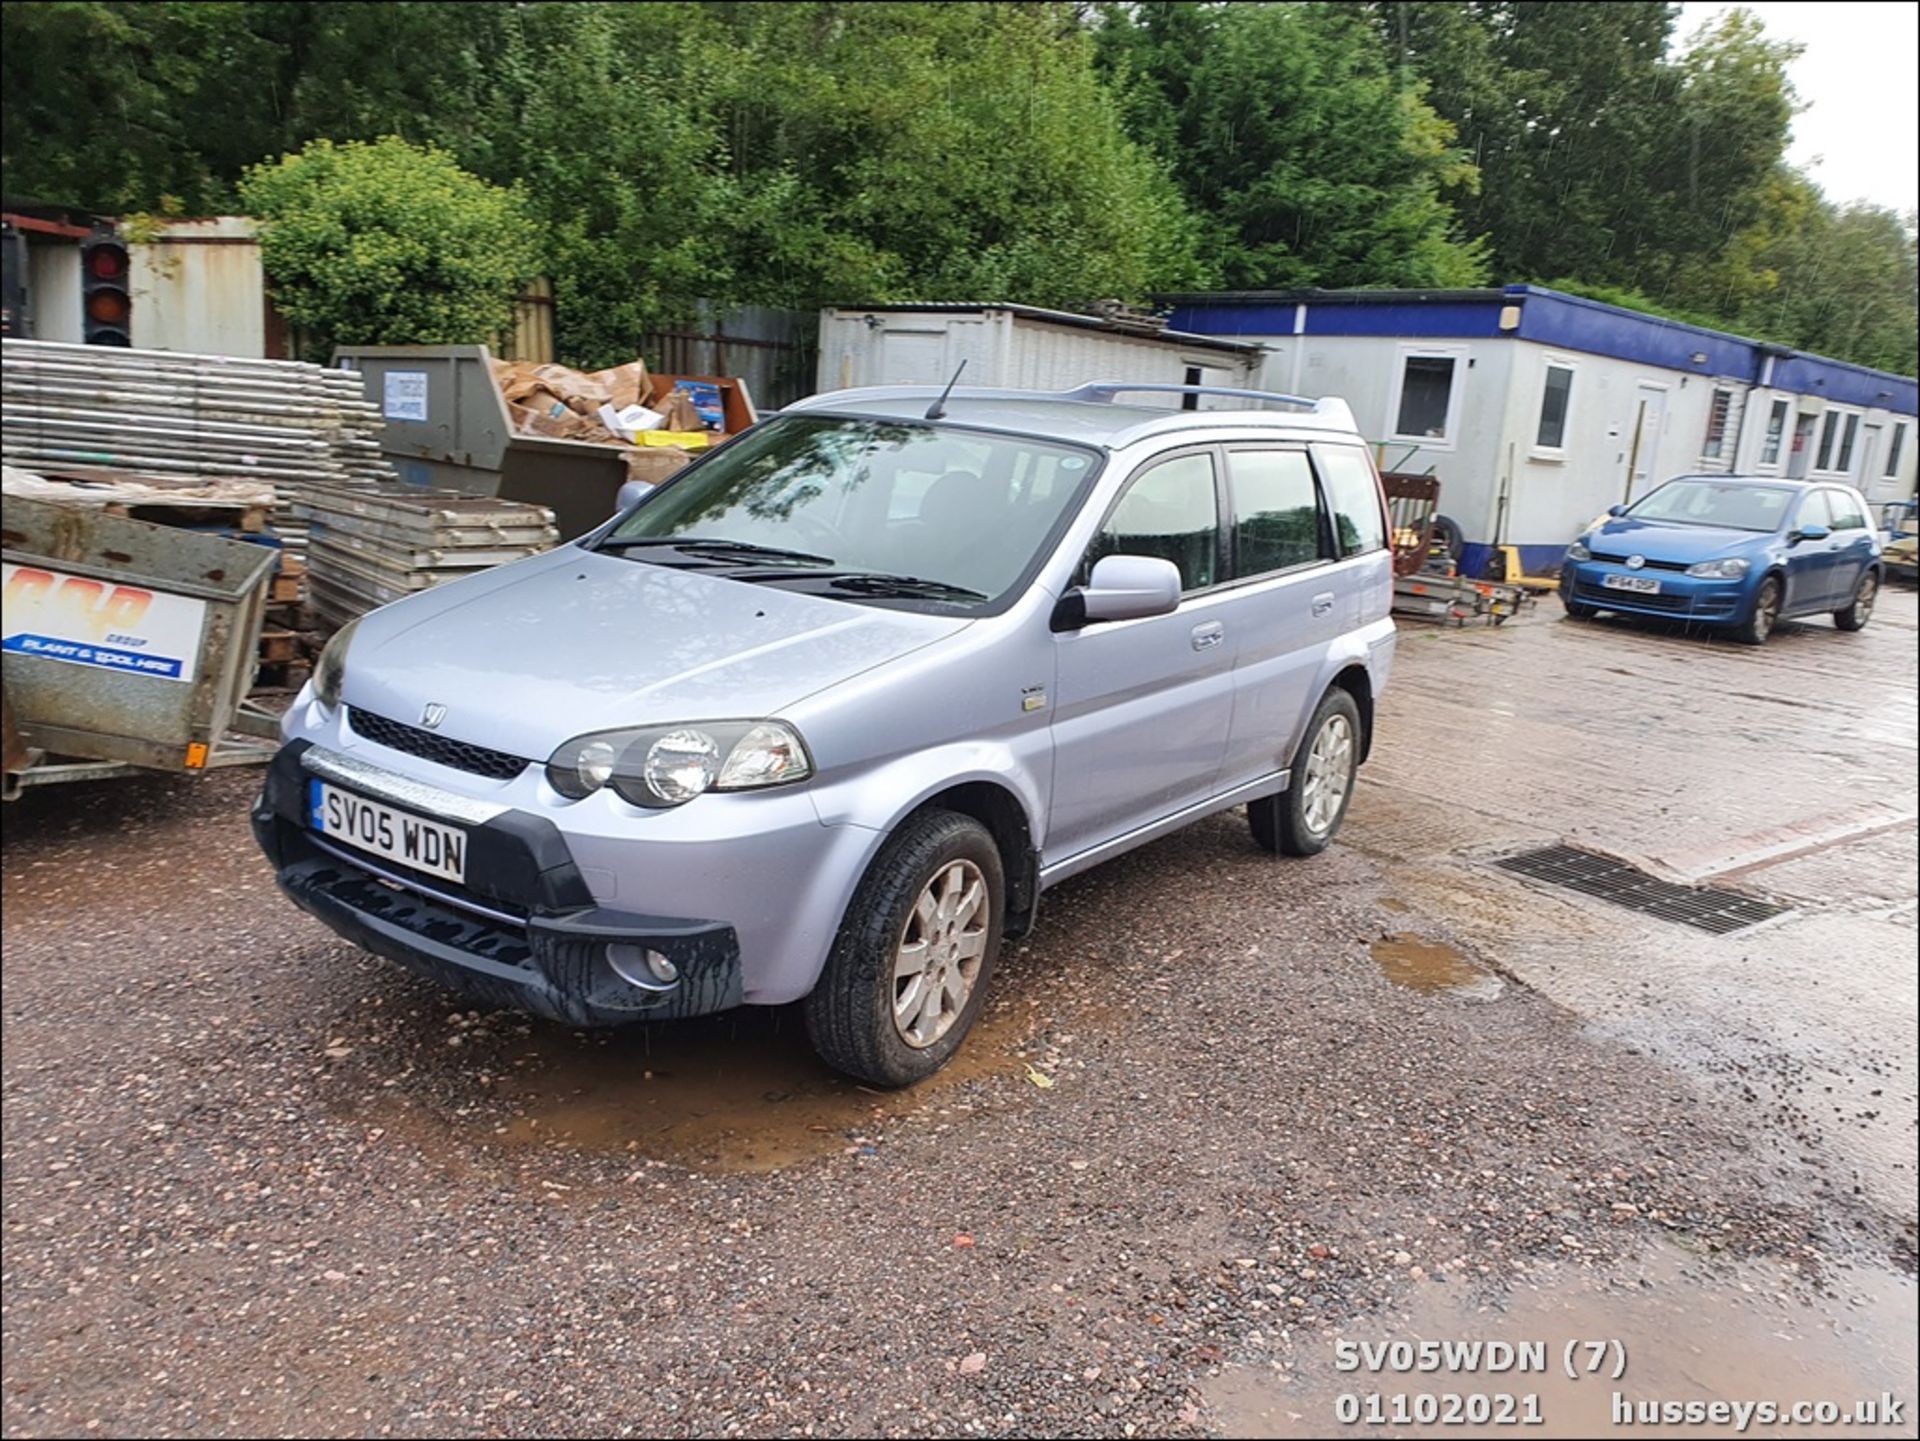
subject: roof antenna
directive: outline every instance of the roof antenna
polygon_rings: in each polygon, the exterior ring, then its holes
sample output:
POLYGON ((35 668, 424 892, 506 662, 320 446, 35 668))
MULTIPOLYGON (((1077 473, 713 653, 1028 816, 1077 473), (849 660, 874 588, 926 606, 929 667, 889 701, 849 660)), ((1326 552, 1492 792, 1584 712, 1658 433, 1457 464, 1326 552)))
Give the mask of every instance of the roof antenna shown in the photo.
POLYGON ((925 414, 924 419, 931 421, 944 418, 946 414, 945 405, 967 362, 963 359, 939 397, 934 401, 925 414))

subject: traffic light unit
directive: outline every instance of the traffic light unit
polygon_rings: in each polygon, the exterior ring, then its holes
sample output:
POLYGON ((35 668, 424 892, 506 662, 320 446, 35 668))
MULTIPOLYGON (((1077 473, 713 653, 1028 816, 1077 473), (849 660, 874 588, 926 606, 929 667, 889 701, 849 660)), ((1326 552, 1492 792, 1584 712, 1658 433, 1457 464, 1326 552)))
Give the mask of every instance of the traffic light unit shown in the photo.
POLYGON ((131 347, 131 258, 127 247, 111 229, 94 231, 81 245, 83 308, 82 340, 87 344, 131 347))

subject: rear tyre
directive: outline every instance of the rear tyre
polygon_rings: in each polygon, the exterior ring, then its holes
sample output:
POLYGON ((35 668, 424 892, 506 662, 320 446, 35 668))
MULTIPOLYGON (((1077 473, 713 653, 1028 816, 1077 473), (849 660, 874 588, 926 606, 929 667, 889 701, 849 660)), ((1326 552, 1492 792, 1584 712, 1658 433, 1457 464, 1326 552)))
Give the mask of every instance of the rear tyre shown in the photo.
POLYGON ((1358 708, 1350 692, 1336 686, 1325 695, 1308 725, 1292 761, 1290 786, 1282 793, 1248 803, 1249 824, 1256 844, 1270 853, 1305 857, 1325 850, 1340 829, 1351 797, 1358 766, 1362 734, 1358 708))
POLYGON ((1861 630, 1869 621, 1876 601, 1879 588, 1879 574, 1871 569, 1862 574, 1850 605, 1833 613, 1835 624, 1840 630, 1854 632, 1861 630))
POLYGON ((992 836, 979 822, 954 812, 934 810, 912 815, 890 838, 857 888, 818 983, 803 1004, 806 1029, 817 1052, 830 1066, 863 1081, 888 1088, 909 1085, 934 1074, 955 1054, 977 1017, 998 952, 1004 920, 1005 888, 1001 857, 992 836))
POLYGON ((1741 643, 1757 646, 1765 643, 1778 621, 1782 595, 1781 582, 1777 576, 1769 576, 1763 580, 1749 613, 1734 629, 1734 635, 1741 643))

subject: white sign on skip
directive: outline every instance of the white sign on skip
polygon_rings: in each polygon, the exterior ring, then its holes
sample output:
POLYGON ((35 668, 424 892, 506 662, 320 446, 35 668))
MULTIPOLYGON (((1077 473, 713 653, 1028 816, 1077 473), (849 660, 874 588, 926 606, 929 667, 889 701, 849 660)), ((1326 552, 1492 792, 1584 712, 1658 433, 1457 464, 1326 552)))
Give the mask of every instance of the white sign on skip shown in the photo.
POLYGON ((386 419, 426 422, 428 416, 428 375, 425 371, 385 371, 383 383, 383 414, 386 419))

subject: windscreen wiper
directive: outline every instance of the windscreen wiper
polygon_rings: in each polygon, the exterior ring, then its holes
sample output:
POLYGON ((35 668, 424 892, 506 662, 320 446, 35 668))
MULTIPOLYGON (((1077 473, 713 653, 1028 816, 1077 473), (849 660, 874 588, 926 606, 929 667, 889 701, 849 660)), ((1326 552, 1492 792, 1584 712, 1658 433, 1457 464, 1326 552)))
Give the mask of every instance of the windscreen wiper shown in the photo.
POLYGON ((983 592, 937 580, 875 572, 847 572, 825 578, 827 584, 835 588, 875 597, 928 598, 978 601, 989 599, 983 592))
POLYGON ((808 565, 832 565, 833 558, 802 551, 718 538, 683 537, 611 537, 600 542, 596 549, 610 551, 652 547, 665 547, 680 550, 703 558, 737 556, 763 560, 772 559, 789 560, 808 565))

